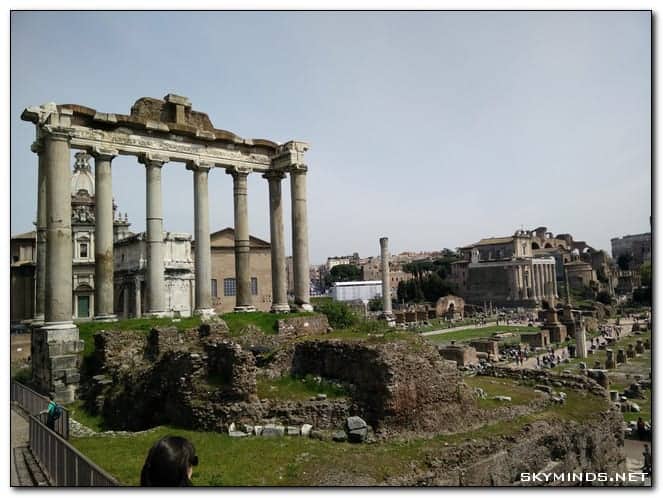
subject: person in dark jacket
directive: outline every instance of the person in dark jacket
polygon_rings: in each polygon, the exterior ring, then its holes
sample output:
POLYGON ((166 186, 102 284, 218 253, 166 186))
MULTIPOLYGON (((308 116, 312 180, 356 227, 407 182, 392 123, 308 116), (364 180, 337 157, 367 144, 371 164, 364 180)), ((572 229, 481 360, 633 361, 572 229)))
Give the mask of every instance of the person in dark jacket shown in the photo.
POLYGON ((199 464, 194 445, 186 439, 178 436, 166 436, 156 442, 149 451, 141 472, 141 486, 164 487, 184 487, 193 486, 191 479, 194 466, 199 464))

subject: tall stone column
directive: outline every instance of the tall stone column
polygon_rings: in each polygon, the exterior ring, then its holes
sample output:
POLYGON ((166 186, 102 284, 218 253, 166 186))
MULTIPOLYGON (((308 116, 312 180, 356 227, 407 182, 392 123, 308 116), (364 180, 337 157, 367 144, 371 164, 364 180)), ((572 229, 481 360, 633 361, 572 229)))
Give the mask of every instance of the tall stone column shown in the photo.
POLYGON ((393 319, 390 280, 390 267, 389 269, 390 256, 387 237, 383 237, 379 239, 381 251, 381 265, 382 287, 383 309, 383 316, 387 319, 393 319))
POLYGON ((147 251, 147 288, 148 302, 146 315, 158 317, 162 317, 167 315, 165 307, 165 286, 163 249, 163 225, 162 202, 161 171, 163 164, 169 159, 161 157, 156 157, 145 153, 139 160, 146 166, 146 221, 147 229, 146 233, 147 251))
POLYGON ((232 167, 225 172, 233 177, 235 253, 236 293, 236 303, 233 311, 242 312, 256 311, 252 302, 250 278, 250 247, 248 221, 248 206, 247 197, 248 193, 247 178, 250 172, 249 168, 232 167))
POLYGON ((281 171, 268 171, 262 177, 268 180, 269 192, 270 219, 271 257, 272 291, 272 302, 271 311, 276 313, 281 312, 289 312, 290 308, 287 301, 287 289, 286 270, 283 215, 282 196, 281 181, 286 175, 281 171))
POLYGON ((44 326, 33 331, 31 352, 33 364, 33 379, 41 391, 51 393, 59 403, 67 403, 74 400, 80 377, 79 371, 80 359, 78 354, 83 348, 77 329, 72 320, 72 253, 71 200, 70 185, 71 181, 69 136, 58 131, 50 131, 44 137, 44 152, 46 156, 46 203, 47 219, 44 314, 44 326))
POLYGON ((306 178, 307 166, 298 164, 290 167, 292 212, 293 263, 295 300, 295 305, 300 309, 306 311, 314 310, 310 303, 309 274, 309 258, 307 212, 306 178))
POLYGON ((45 293, 45 321, 48 326, 55 324, 72 324, 72 246, 70 177, 71 179, 69 141, 67 135, 56 133, 45 136, 45 147, 48 161, 47 168, 47 243, 45 293))
POLYGON ((114 321, 118 318, 114 313, 114 280, 113 276, 114 268, 113 245, 113 204, 111 162, 116 155, 117 151, 95 149, 92 153, 95 159, 95 291, 95 320, 108 321, 114 321))
POLYGON ((46 261, 47 207, 46 193, 47 191, 47 160, 44 148, 43 140, 37 140, 32 145, 31 150, 38 155, 38 176, 37 199, 36 244, 35 305, 32 324, 35 326, 43 325, 44 321, 45 297, 46 261))
POLYGON ((557 280, 556 275, 557 277, 556 268, 556 261, 552 266, 553 287, 553 292, 555 299, 559 299, 559 297, 557 285, 557 280))
POLYGON ((186 168, 193 171, 194 197, 194 226, 195 248, 195 307, 194 314, 204 316, 211 316, 215 315, 211 299, 211 249, 209 223, 208 178, 208 174, 212 165, 196 163, 188 163, 186 168))

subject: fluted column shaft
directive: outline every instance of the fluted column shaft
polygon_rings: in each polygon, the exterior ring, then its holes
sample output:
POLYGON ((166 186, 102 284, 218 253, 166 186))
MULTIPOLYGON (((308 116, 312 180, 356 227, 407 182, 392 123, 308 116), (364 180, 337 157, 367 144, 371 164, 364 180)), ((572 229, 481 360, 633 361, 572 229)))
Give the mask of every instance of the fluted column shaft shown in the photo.
POLYGON ((225 171, 233 177, 235 251, 236 297, 235 311, 256 311, 252 304, 250 273, 250 247, 248 221, 248 206, 247 197, 248 193, 247 178, 250 171, 248 169, 236 167, 225 171))
POLYGON ((161 169, 166 160, 145 156, 140 159, 146 167, 146 221, 147 231, 146 235, 147 249, 147 293, 148 297, 147 314, 155 316, 163 316, 165 312, 165 288, 163 249, 163 225, 162 202, 161 169))
POLYGON ((72 257, 71 200, 70 186, 71 180, 69 139, 65 134, 53 133, 45 136, 44 141, 47 164, 46 181, 47 228, 46 245, 45 298, 45 306, 44 311, 46 324, 63 323, 71 323, 73 311, 72 304, 72 257))
POLYGON ((45 296, 46 262, 47 206, 47 159, 45 154, 43 141, 36 141, 30 149, 38 155, 38 175, 37 198, 36 242, 35 308, 34 309, 33 323, 37 324, 44 322, 45 296))
POLYGON ((311 311, 309 283, 309 259, 308 236, 307 210, 306 177, 307 167, 303 165, 295 165, 290 168, 291 188, 292 215, 293 261, 295 304, 302 310, 311 311))
POLYGON ((287 289, 283 214, 281 180, 286 176, 282 171, 269 171, 262 176, 268 180, 269 192, 270 218, 271 260, 272 290, 272 302, 271 311, 276 312, 288 312, 290 309, 287 300, 287 289))
POLYGON ((96 150, 92 153, 95 158, 95 291, 95 320, 116 320, 114 313, 114 282, 113 273, 114 269, 113 246, 113 207, 111 161, 117 155, 116 151, 106 151, 96 150))
POLYGON ((209 225, 208 175, 211 165, 189 163, 186 167, 193 171, 194 198, 194 226, 195 248, 195 314, 206 315, 213 315, 214 311, 212 307, 211 294, 211 249, 209 225))

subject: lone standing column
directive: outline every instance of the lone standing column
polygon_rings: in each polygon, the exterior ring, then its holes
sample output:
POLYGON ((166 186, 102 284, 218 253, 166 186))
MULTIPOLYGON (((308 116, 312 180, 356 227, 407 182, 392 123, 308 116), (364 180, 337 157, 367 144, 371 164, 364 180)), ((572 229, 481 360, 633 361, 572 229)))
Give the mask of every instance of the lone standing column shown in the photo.
POLYGON ((281 312, 289 312, 290 308, 287 301, 287 289, 285 255, 283 214, 282 199, 281 181, 286 175, 280 171, 269 171, 262 176, 268 180, 269 188, 270 218, 271 256, 272 284, 272 302, 271 311, 276 313, 281 312))
POLYGON ((392 310, 389 261, 390 257, 388 245, 388 238, 386 237, 379 238, 381 251, 381 263, 382 285, 383 309, 383 314, 386 319, 391 319, 393 315, 392 310))
POLYGON ((248 168, 234 167, 225 171, 233 177, 235 240, 235 261, 236 283, 236 303, 233 311, 240 312, 250 312, 255 311, 251 297, 250 262, 250 247, 248 221, 247 186, 247 177, 250 172, 248 168))
POLYGON ((194 193, 194 225, 195 247, 195 308, 194 315, 211 316, 215 315, 211 300, 211 249, 209 227, 208 177, 208 173, 212 166, 205 164, 188 163, 186 168, 193 171, 194 193))
POLYGON ((36 267, 35 290, 35 306, 33 320, 32 324, 36 326, 44 324, 46 254, 47 214, 46 186, 47 182, 47 161, 42 140, 36 140, 30 149, 38 155, 38 181, 37 204, 36 243, 36 267))
POLYGON ((576 329, 576 335, 575 339, 576 341, 576 353, 577 357, 583 359, 587 357, 586 331, 584 323, 578 323, 576 329))
POLYGON ((145 154, 139 159, 146 167, 146 217, 147 231, 146 235, 147 249, 147 290, 148 296, 147 315, 161 317, 166 316, 164 286, 163 231, 161 169, 167 159, 145 154))
POLYGON ((95 158, 95 275, 95 320, 106 321, 114 321, 118 318, 114 313, 114 290, 113 281, 114 262, 113 253, 113 210, 111 162, 118 152, 95 149, 92 154, 95 158))
POLYGON ((300 164, 290 166, 292 211, 293 264, 295 300, 296 306, 305 312, 314 310, 310 303, 309 278, 309 260, 307 214, 306 179, 307 166, 300 164))

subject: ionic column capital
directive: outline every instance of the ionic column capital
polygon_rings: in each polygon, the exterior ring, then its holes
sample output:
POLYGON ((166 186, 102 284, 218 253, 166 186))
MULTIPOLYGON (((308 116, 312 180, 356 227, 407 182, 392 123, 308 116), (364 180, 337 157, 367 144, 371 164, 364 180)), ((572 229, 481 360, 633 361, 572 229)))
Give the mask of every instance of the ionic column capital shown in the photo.
POLYGON ((111 161, 119 154, 118 150, 102 148, 100 147, 93 147, 89 152, 95 159, 100 160, 104 160, 111 161))
POLYGON ((193 160, 186 163, 186 169, 192 171, 209 172, 215 165, 211 163, 206 163, 199 160, 193 160))
POLYGON ((167 156, 158 154, 150 153, 142 153, 138 155, 138 161, 146 166, 158 167, 160 168, 166 163, 171 159, 167 156))
POLYGON ((36 140, 31 144, 30 148, 31 152, 35 153, 36 154, 40 154, 44 151, 44 147, 43 140, 36 140))
POLYGON ((291 174, 302 174, 302 175, 307 173, 308 169, 307 165, 303 164, 291 164, 287 169, 287 171, 291 174))
POLYGON ((281 170, 268 170, 261 176, 264 178, 268 180, 269 181, 280 181, 284 179, 285 177, 285 172, 281 170))
POLYGON ((251 168, 244 166, 234 166, 226 168, 226 173, 234 177, 232 178, 245 178, 252 172, 251 168))

